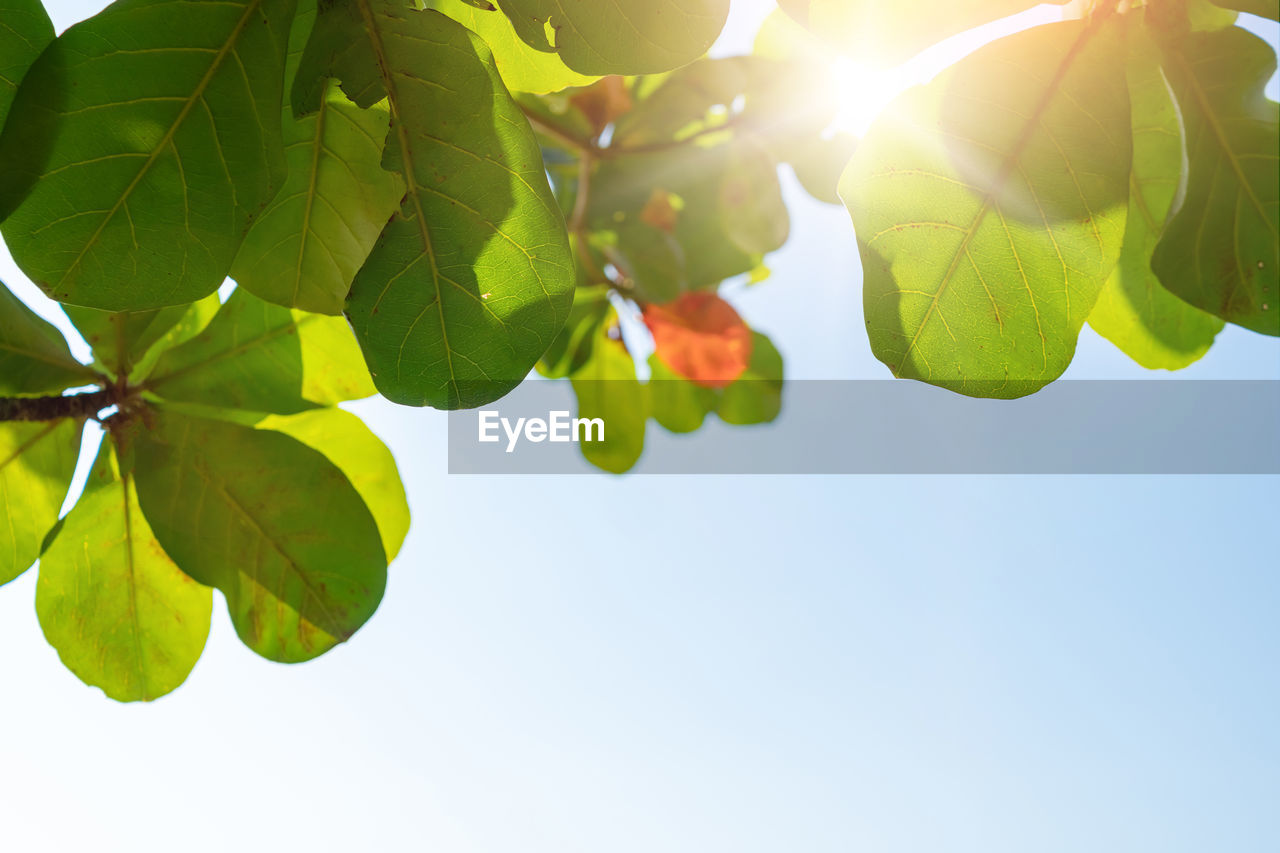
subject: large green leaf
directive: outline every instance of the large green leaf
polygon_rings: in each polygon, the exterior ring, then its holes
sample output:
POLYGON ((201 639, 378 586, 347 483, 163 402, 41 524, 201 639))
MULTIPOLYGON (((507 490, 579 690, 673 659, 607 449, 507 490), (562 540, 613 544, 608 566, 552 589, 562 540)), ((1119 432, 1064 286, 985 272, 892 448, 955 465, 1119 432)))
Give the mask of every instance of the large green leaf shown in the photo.
POLYGON ((65 339, 57 329, 32 311, 0 281, 0 395, 37 395, 51 393, 94 381, 95 376, 92 370, 76 361, 70 352, 65 339))
POLYGON ((356 0, 326 8, 319 19, 295 86, 295 107, 314 108, 317 89, 305 83, 317 74, 338 77, 349 96, 363 105, 387 96, 393 119, 383 166, 402 175, 408 188, 403 206, 389 222, 351 288, 348 313, 379 390, 394 402, 447 408, 472 407, 498 398, 520 382, 553 340, 568 314, 575 273, 562 216, 548 186, 540 151, 527 122, 498 77, 489 52, 477 36, 438 12, 408 10, 389 0, 356 0), (363 31, 366 38, 353 40, 350 33, 363 31))
POLYGON ((149 374, 147 389, 166 399, 280 414, 289 414, 371 395, 375 391, 345 319, 287 309, 261 300, 238 288, 204 331, 187 342, 163 353, 149 374))
POLYGON ((1276 54, 1266 42, 1238 27, 1215 32, 1193 33, 1166 45, 1164 68, 1182 111, 1186 132, 1189 173, 1185 199, 1169 223, 1153 257, 1151 266, 1164 286, 1188 302, 1226 320, 1264 334, 1280 336, 1280 106, 1262 92, 1276 67, 1276 54))
POLYGON ((410 526, 410 515, 405 492, 394 458, 390 451, 357 416, 336 407, 317 409, 293 415, 275 415, 189 403, 173 403, 166 401, 163 407, 172 412, 193 417, 215 419, 258 429, 267 429, 286 434, 319 451, 344 473, 359 493, 378 524, 389 564, 397 555, 410 526))
POLYGON ((36 592, 36 611, 47 641, 57 650, 63 663, 85 683, 101 688, 108 697, 121 701, 150 701, 173 690, 183 683, 203 651, 210 625, 212 602, 211 590, 188 577, 169 558, 156 539, 140 509, 131 473, 119 462, 112 440, 104 440, 84 491, 41 557, 36 592))
POLYGON ((54 28, 40 0, 0 0, 0 127, 2 127, 20 83, 27 70, 43 50, 54 38, 54 28))
POLYGON ((633 467, 643 452, 645 427, 649 414, 648 390, 637 380, 634 360, 617 334, 616 317, 611 309, 604 321, 594 327, 595 338, 588 360, 570 377, 578 403, 577 416, 584 419, 601 419, 604 424, 604 441, 583 441, 579 446, 585 458, 594 466, 613 473, 622 473, 633 467))
POLYGON ((729 0, 498 0, 497 5, 507 14, 520 38, 538 51, 555 51, 569 68, 584 74, 646 74, 674 69, 695 60, 709 49, 725 24, 729 8, 729 0))
MULTIPOLYGON (((1040 0, 874 0, 779 0, 779 5, 795 20, 834 46, 860 59, 889 65, 898 63, 941 40, 989 22, 1024 11, 1038 5, 1040 0)), ((1061 5, 1070 0, 1048 0, 1061 5)))
POLYGON ((567 67, 559 54, 538 50, 522 41, 517 35, 510 19, 496 9, 483 9, 463 0, 431 0, 428 5, 449 16, 480 36, 493 52, 496 66, 509 90, 541 94, 555 92, 569 87, 586 86, 595 80, 597 76, 581 74, 567 67))
POLYGON ((1127 93, 1123 85, 1124 57, 1120 28, 1113 20, 1049 24, 988 44, 924 87, 907 91, 864 137, 841 183, 840 194, 851 212, 863 261, 865 317, 873 351, 898 376, 920 379, 970 395, 1013 397, 1033 392, 1060 375, 1072 359, 1079 331, 1118 258, 1125 228, 1132 140, 1127 93))
POLYGON ((223 591, 238 635, 254 651, 274 661, 295 662, 312 659, 350 637, 374 612, 384 592, 387 560, 378 526, 360 495, 342 471, 318 451, 282 433, 157 410, 135 432, 137 490, 142 509, 163 548, 190 577, 223 591))
POLYGON ((0 422, 0 517, 6 521, 0 525, 0 584, 6 583, 24 572, 38 557, 43 539, 57 521, 60 509, 71 483, 79 453, 82 421, 65 419, 51 422, 0 422))
POLYGON ((1127 79, 1132 109, 1133 155, 1128 219, 1120 260, 1088 319, 1091 326, 1141 365, 1148 368, 1179 369, 1199 359, 1209 348, 1224 322, 1175 297, 1161 285, 1150 268, 1151 257, 1179 188, 1182 174, 1183 134, 1179 111, 1161 71, 1159 52, 1150 38, 1136 28, 1128 34, 1127 79))
POLYGON ((404 488, 394 458, 389 450, 357 416, 336 408, 326 408, 289 416, 268 416, 257 422, 255 427, 284 433, 321 452, 346 475, 367 506, 378 524, 388 563, 396 557, 410 527, 410 513, 404 488))
MULTIPOLYGON (((341 314, 352 282, 389 218, 397 210, 404 192, 403 180, 380 167, 390 117, 384 102, 362 110, 346 98, 335 83, 328 84, 315 113, 295 119, 286 103, 282 123, 288 170, 286 183, 249 230, 230 272, 237 283, 259 297, 281 305, 326 314, 341 314)), ((286 79, 292 78, 315 19, 315 0, 303 0, 291 34, 286 79)))
POLYGON ((32 280, 57 301, 109 310, 142 310, 193 301, 214 291, 225 277, 251 219, 274 194, 284 174, 279 112, 285 44, 294 0, 229 0, 194 3, 183 0, 118 0, 100 14, 69 29, 40 56, 24 79, 0 141, 0 218, 12 211, 2 231, 15 259, 32 280))

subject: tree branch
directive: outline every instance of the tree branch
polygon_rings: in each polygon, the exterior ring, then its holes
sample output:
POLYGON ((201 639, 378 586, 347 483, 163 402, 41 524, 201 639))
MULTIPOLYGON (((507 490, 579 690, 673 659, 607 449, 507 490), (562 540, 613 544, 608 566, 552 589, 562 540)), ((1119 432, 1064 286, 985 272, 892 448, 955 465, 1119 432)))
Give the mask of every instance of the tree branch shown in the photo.
POLYGON ((96 391, 78 394, 40 397, 0 397, 0 421, 50 421, 68 417, 81 418, 96 418, 99 411, 117 403, 115 389, 108 388, 96 391))

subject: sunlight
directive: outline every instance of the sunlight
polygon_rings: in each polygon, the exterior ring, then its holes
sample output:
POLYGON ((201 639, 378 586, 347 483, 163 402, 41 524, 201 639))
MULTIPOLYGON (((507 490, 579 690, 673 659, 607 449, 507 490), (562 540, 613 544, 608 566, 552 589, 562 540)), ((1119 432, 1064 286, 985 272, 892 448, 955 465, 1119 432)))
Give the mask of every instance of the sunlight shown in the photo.
POLYGON ((1042 4, 1026 11, 967 31, 935 44, 902 64, 888 68, 834 53, 827 60, 830 71, 827 90, 841 106, 833 124, 834 130, 863 135, 888 104, 909 87, 926 83, 946 68, 989 42, 1035 26, 1064 19, 1064 8, 1053 4, 1042 4))

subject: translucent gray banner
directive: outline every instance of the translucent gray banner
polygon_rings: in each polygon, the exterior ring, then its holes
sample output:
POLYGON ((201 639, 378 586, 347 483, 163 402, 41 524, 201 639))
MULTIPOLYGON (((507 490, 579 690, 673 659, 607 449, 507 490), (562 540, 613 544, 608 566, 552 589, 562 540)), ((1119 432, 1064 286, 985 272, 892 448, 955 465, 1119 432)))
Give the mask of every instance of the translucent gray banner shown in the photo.
MULTIPOLYGON (((697 432, 674 436, 649 418, 644 430, 644 450, 634 474, 1280 474, 1280 381, 1059 381, 1032 395, 1014 400, 974 399, 912 381, 789 381, 784 385, 781 412, 772 423, 731 427, 710 414, 697 432)), ((577 402, 569 381, 528 381, 500 401, 479 409, 449 413, 449 473, 526 475, 601 473, 583 460, 580 443, 597 439, 601 424, 575 421, 577 402)), ((576 383, 592 399, 630 401, 611 416, 607 407, 597 412, 607 441, 636 440, 638 418, 627 412, 637 399, 636 388, 576 383)))

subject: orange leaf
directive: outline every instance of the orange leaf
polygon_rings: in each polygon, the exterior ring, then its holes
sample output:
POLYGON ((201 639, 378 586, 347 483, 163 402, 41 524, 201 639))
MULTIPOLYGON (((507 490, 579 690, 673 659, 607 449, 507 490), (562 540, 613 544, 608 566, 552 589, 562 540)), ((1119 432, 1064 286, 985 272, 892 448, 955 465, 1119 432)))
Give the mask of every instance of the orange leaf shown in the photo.
POLYGON ((676 373, 703 387, 722 388, 732 383, 746 370, 750 359, 752 344, 751 331, 732 306, 712 292, 690 292, 665 305, 649 304, 644 309, 644 320, 653 335, 656 355, 676 373))
POLYGON ((640 213, 640 219, 645 223, 669 234, 673 233, 678 217, 678 211, 672 200, 672 194, 660 188, 654 188, 648 200, 640 213))
POLYGON ((607 76, 569 98, 570 102, 588 118, 597 134, 621 115, 631 110, 633 105, 630 93, 626 87, 624 78, 617 76, 607 76))

